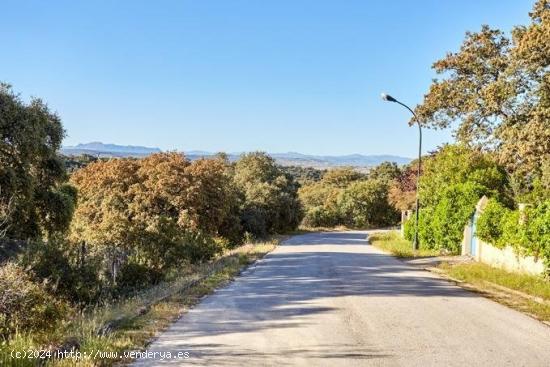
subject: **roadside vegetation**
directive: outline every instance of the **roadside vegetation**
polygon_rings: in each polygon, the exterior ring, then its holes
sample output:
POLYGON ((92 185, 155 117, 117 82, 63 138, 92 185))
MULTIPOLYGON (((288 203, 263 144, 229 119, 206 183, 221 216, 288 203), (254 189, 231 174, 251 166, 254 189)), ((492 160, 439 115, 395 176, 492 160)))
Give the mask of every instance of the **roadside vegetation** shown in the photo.
MULTIPOLYGON (((151 294, 170 286, 178 277, 193 278, 228 256, 233 262, 220 262, 225 265, 209 276, 218 279, 223 273, 232 274, 241 261, 254 257, 244 244, 296 229, 302 218, 302 209, 298 197, 298 183, 265 153, 248 153, 232 164, 222 153, 211 159, 188 160, 184 155, 174 152, 154 154, 142 159, 96 159, 89 157, 68 160, 58 155, 64 133, 60 118, 38 99, 26 104, 4 83, 0 87, 0 129, 2 136, 0 147, 0 331, 0 343, 4 352, 18 345, 45 348, 87 348, 88 339, 77 330, 93 332, 87 320, 89 313, 109 315, 120 309, 119 305, 134 304, 145 291, 148 300, 155 299, 151 294), (230 255, 238 248, 242 255, 230 255), (68 346, 66 338, 73 338, 68 346)), ((90 339, 107 348, 110 339, 90 339)), ((153 311, 164 306, 151 305, 153 311)), ((213 284, 213 280, 204 280, 205 284, 213 284)))
MULTIPOLYGON (((484 195, 491 199, 479 222, 478 236, 498 247, 512 246, 519 255, 529 255, 543 259, 550 272, 550 124, 550 75, 548 70, 550 50, 550 4, 548 0, 539 0, 534 3, 529 24, 512 29, 510 38, 506 32, 485 25, 477 32, 468 32, 459 50, 448 54, 432 65, 440 78, 434 80, 423 101, 415 110, 419 120, 425 127, 442 128, 455 127, 456 144, 443 146, 425 158, 420 181, 420 244, 422 248, 459 252, 464 227, 474 212, 477 201, 484 195), (520 204, 525 204, 526 209, 520 214, 520 204)), ((400 210, 413 209, 416 172, 406 169, 390 186, 390 199, 400 210)), ((414 231, 414 220, 406 222, 406 238, 412 239, 414 231)))
MULTIPOLYGON (((235 274, 241 266, 265 252, 262 247, 245 245, 271 236, 296 231, 301 223, 305 228, 377 228, 398 225, 401 211, 414 209, 417 173, 415 161, 402 167, 386 162, 363 174, 349 167, 323 171, 296 167, 282 168, 264 152, 247 153, 232 163, 223 153, 211 158, 191 161, 178 152, 157 153, 144 158, 100 159, 90 156, 68 158, 58 155, 65 134, 60 117, 38 98, 26 104, 6 83, 0 86, 0 359, 12 348, 104 348, 115 351, 141 347, 146 339, 199 297, 235 274), (186 289, 187 280, 199 278, 216 264, 223 265, 186 289), (102 335, 100 329, 112 321, 111 331, 102 335)), ((550 1, 539 0, 534 3, 530 24, 513 28, 510 38, 504 31, 484 26, 477 32, 468 32, 460 49, 435 62, 433 68, 441 78, 434 80, 421 104, 415 109, 421 124, 427 128, 456 127, 456 142, 441 147, 425 156, 420 181, 420 251, 415 254, 410 250, 415 220, 405 222, 405 240, 392 233, 371 235, 372 244, 401 257, 458 254, 465 224, 469 221, 481 196, 486 195, 490 202, 479 221, 478 236, 498 247, 512 246, 518 254, 544 259, 550 277, 550 47, 550 1), (520 204, 527 204, 520 214, 520 204)), ((472 283, 486 281, 548 300, 548 280, 513 276, 477 264, 445 268, 451 275, 472 283)), ((535 302, 538 313, 545 314, 545 306, 535 302)))
MULTIPOLYGON (((550 282, 545 278, 533 275, 514 273, 477 262, 462 262, 450 263, 443 260, 440 264, 427 269, 438 273, 442 273, 453 280, 459 281, 461 286, 467 289, 480 292, 498 302, 527 313, 540 320, 550 321, 550 282)), ((421 249, 413 252, 410 240, 402 239, 397 231, 375 233, 369 236, 369 243, 404 260, 421 257, 429 257, 442 255, 438 250, 428 249, 421 249)))
POLYGON ((399 258, 406 258, 423 257, 436 256, 440 255, 439 251, 432 249, 425 249, 425 248, 414 251, 410 241, 401 237, 401 235, 396 231, 390 231, 386 232, 380 232, 369 235, 368 239, 370 244, 390 253, 399 258))
MULTIPOLYGON (((243 245, 220 256, 210 262, 196 265, 185 273, 137 292, 129 297, 84 311, 57 325, 46 335, 24 333, 15 333, 10 342, 0 344, 0 365, 35 366, 39 360, 35 359, 24 359, 14 360, 9 356, 12 351, 23 353, 30 349, 43 349, 46 341, 50 352, 74 347, 79 352, 94 355, 96 351, 108 353, 117 353, 118 358, 85 358, 78 360, 78 366, 110 366, 124 361, 123 352, 143 349, 154 335, 165 328, 204 296, 233 279, 245 266, 262 257, 276 246, 278 240, 273 240, 243 245)), ((56 359, 52 358, 47 360, 50 366, 74 366, 76 358, 56 359)))
POLYGON ((304 206, 305 216, 303 222, 304 227, 327 227, 344 226, 350 228, 370 228, 391 226, 397 224, 399 220, 399 214, 395 207, 390 204, 388 196, 389 182, 400 173, 400 168, 394 163, 385 162, 374 168, 367 174, 362 174, 350 168, 341 168, 329 170, 323 174, 322 179, 300 187, 299 196, 304 206))
POLYGON ((513 273, 476 262, 477 263, 453 264, 449 264, 443 263, 436 268, 452 278, 465 282, 475 290, 483 292, 488 296, 499 302, 527 313, 541 320, 550 321, 550 282, 538 276, 523 274, 513 273))

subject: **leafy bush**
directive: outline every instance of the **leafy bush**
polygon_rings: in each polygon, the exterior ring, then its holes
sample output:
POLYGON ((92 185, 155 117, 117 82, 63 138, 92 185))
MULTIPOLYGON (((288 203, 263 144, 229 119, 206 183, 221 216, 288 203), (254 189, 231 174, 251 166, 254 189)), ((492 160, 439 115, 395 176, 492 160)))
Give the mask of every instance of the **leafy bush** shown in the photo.
POLYGON ((351 226, 359 228, 365 228, 381 226, 385 226, 397 223, 399 216, 396 210, 388 203, 388 187, 386 183, 377 179, 370 179, 365 181, 357 181, 352 183, 342 192, 340 202, 340 208, 345 223, 351 226))
MULTIPOLYGON (((484 194, 488 196, 509 204, 510 200, 508 180, 505 171, 492 159, 490 155, 463 145, 446 145, 427 159, 420 180, 420 200, 421 206, 419 232, 420 245, 428 248, 445 249, 458 254, 463 236, 464 227, 475 210, 475 205, 484 194)), ((487 236, 491 236, 490 229, 492 218, 488 223, 482 223, 481 231, 487 236)), ((406 223, 406 235, 411 239, 415 232, 411 227, 413 223, 406 223)))
POLYGON ((32 281, 28 273, 21 267, 11 262, 0 267, 0 336, 5 338, 17 331, 45 331, 50 330, 56 327, 56 322, 59 322, 66 314, 69 310, 67 306, 64 302, 57 300, 50 294, 44 284, 37 283, 32 281))
POLYGON ((330 227, 335 226, 341 223, 342 221, 339 214, 328 208, 323 206, 316 206, 308 209, 303 220, 303 224, 308 227, 330 227))
POLYGON ((432 222, 436 245, 440 248, 446 249, 454 253, 459 253, 465 226, 475 210, 475 206, 481 196, 485 195, 486 190, 483 186, 468 181, 467 183, 450 186, 444 193, 441 199, 434 209, 432 222))
POLYGON ((478 218, 476 226, 476 233, 479 238, 500 248, 504 247, 505 244, 502 242, 503 230, 503 222, 508 214, 509 210, 502 205, 497 201, 493 199, 490 199, 480 217, 478 218))
MULTIPOLYGON (((475 210, 475 205, 479 199, 487 191, 484 187, 476 183, 469 182, 461 184, 457 184, 449 186, 441 193, 439 202, 433 207, 421 208, 419 224, 419 240, 421 248, 430 249, 445 249, 454 253, 458 253, 463 236, 464 227, 475 210)), ((414 236, 414 215, 405 225, 405 234, 407 239, 412 240, 414 236)))
POLYGON ((117 283, 114 292, 115 296, 127 294, 134 291, 139 290, 159 282, 163 278, 163 274, 159 271, 133 261, 125 263, 121 268, 119 275, 117 278, 117 283))
POLYGON ((550 268, 550 200, 543 201, 536 206, 526 208, 524 213, 520 214, 519 210, 511 210, 506 208, 496 200, 490 200, 484 210, 477 223, 477 235, 483 240, 497 247, 502 248, 508 245, 514 247, 518 253, 542 258, 545 262, 547 268, 550 268))
POLYGON ((392 225, 398 222, 398 212, 389 204, 388 195, 388 184, 399 172, 399 168, 395 165, 386 162, 372 169, 368 177, 348 168, 340 168, 327 171, 321 181, 300 188, 299 192, 300 198, 305 208, 305 215, 303 224, 310 227, 327 227, 339 225, 344 225, 361 228, 392 225))
POLYGON ((102 288, 98 275, 98 263, 95 258, 78 252, 79 249, 73 248, 65 242, 54 240, 47 242, 37 242, 30 244, 20 260, 21 265, 28 270, 32 279, 38 282, 45 283, 48 291, 55 296, 63 298, 75 304, 89 304, 95 302, 99 299, 102 288))
POLYGON ((223 244, 211 237, 200 233, 194 233, 188 232, 183 241, 183 250, 185 258, 194 263, 200 263, 209 260, 223 251, 223 244))
POLYGON ((497 198, 503 202, 509 202, 508 193, 509 189, 507 175, 503 168, 494 161, 491 156, 480 151, 469 148, 464 145, 446 145, 431 156, 426 159, 423 165, 423 172, 420 178, 420 198, 423 205, 427 207, 435 207, 439 202, 449 186, 470 182, 476 184, 485 188, 485 192, 488 196, 497 198))
POLYGON ((258 152, 243 155, 235 164, 234 173, 234 184, 244 194, 243 214, 242 218, 244 229, 255 236, 260 237, 273 233, 282 233, 296 228, 302 219, 303 215, 301 204, 298 198, 298 185, 291 176, 282 170, 271 157, 264 153, 258 152))
POLYGON ((544 260, 548 274, 550 276, 550 199, 548 199, 541 203, 535 208, 528 210, 527 215, 528 216, 527 221, 526 235, 527 239, 527 246, 529 250, 533 255, 541 257, 544 260))

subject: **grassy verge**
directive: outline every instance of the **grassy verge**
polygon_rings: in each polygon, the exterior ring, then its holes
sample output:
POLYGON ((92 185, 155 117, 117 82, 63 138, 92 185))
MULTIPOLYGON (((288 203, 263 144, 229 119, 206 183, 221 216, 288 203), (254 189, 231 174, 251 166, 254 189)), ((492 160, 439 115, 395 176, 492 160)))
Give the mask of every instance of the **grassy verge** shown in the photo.
POLYGON ((475 289, 479 290, 487 294, 491 298, 499 302, 529 314, 541 320, 550 321, 550 281, 544 279, 540 277, 530 275, 513 273, 486 265, 481 263, 467 263, 463 264, 442 264, 437 268, 449 276, 472 285, 475 289))
POLYGON ((291 233, 290 234, 294 235, 311 233, 320 232, 332 232, 343 231, 352 230, 351 228, 341 225, 333 227, 310 227, 301 225, 298 229, 291 233))
POLYGON ((369 240, 371 244, 397 257, 402 258, 424 257, 431 256, 435 256, 439 255, 438 251, 434 250, 421 249, 416 251, 413 250, 411 242, 400 237, 398 231, 389 231, 387 232, 380 232, 369 235, 369 240))
POLYGON ((233 279, 247 265, 262 257, 276 247, 278 240, 272 241, 245 245, 226 253, 215 261, 197 266, 193 273, 184 275, 169 282, 165 282, 150 288, 130 299, 86 313, 60 326, 53 335, 46 336, 26 335, 17 335, 8 342, 0 342, 0 366, 37 366, 37 359, 12 358, 12 351, 22 352, 41 349, 52 350, 61 343, 71 343, 77 345, 80 353, 94 356, 97 351, 119 355, 115 358, 84 358, 75 363, 75 359, 49 359, 47 366, 110 366, 131 361, 122 359, 122 352, 144 349, 152 337, 172 323, 187 309, 195 304, 204 296, 233 279))

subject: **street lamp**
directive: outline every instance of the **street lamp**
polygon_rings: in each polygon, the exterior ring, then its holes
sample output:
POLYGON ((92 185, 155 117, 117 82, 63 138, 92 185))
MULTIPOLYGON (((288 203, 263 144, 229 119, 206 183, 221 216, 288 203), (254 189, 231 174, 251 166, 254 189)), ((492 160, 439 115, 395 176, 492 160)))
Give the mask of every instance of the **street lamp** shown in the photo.
POLYGON ((412 109, 403 103, 394 98, 386 93, 382 93, 381 96, 383 100, 390 102, 394 102, 399 104, 409 110, 412 114, 417 125, 419 129, 419 139, 418 158, 418 162, 416 182, 416 210, 415 217, 416 215, 415 226, 415 233, 413 243, 413 249, 418 251, 419 245, 418 234, 419 212, 420 209, 419 204, 419 179, 421 171, 421 162, 422 140, 422 131, 420 123, 416 115, 412 109))

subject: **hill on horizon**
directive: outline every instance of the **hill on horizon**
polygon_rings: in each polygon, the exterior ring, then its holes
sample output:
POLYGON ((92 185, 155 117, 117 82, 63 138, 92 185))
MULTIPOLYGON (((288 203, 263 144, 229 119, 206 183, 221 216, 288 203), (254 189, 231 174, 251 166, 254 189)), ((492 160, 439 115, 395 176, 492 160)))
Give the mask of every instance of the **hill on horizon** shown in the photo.
MULTIPOLYGON (((311 155, 294 152, 280 153, 268 153, 280 164, 286 166, 297 166, 319 168, 324 168, 348 166, 357 167, 370 167, 375 166, 385 161, 394 162, 399 165, 408 164, 411 160, 410 158, 393 155, 364 155, 360 154, 340 155, 311 155)), ((61 153, 68 156, 77 156, 87 154, 102 157, 143 157, 152 154, 162 152, 161 148, 155 147, 134 146, 132 145, 127 146, 114 144, 106 144, 99 142, 92 142, 71 146, 61 147, 61 153)), ((217 153, 205 151, 192 150, 190 151, 184 151, 187 157, 192 160, 211 156, 217 153)), ((243 152, 227 153, 231 161, 237 160, 243 152)))

